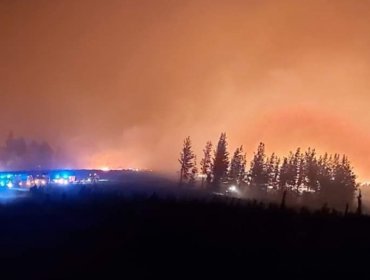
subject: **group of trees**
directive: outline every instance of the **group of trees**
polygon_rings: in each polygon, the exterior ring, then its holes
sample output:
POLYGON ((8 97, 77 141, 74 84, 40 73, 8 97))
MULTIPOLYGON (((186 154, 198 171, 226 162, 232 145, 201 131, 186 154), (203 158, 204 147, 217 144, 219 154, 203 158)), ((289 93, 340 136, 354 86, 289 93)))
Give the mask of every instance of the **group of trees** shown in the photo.
POLYGON ((10 132, 4 144, 0 148, 0 168, 3 170, 24 170, 51 169, 59 166, 61 162, 64 162, 65 154, 61 151, 56 151, 46 142, 40 142, 32 140, 30 141, 22 137, 16 137, 10 132))
POLYGON ((184 142, 184 146, 179 160, 181 164, 180 177, 180 184, 184 183, 195 184, 195 180, 197 176, 201 177, 201 186, 216 190, 232 184, 242 188, 248 186, 261 190, 273 189, 278 190, 288 190, 299 193, 308 192, 313 192, 328 196, 332 195, 343 196, 353 195, 356 188, 356 177, 350 162, 345 155, 341 156, 338 154, 330 155, 326 153, 323 155, 317 155, 315 149, 309 148, 304 152, 298 147, 295 152, 290 152, 289 155, 282 158, 273 153, 269 156, 266 155, 264 143, 260 143, 251 161, 249 170, 246 169, 246 155, 241 146, 236 149, 230 160, 227 145, 226 133, 222 133, 212 157, 212 142, 207 142, 203 152, 203 157, 200 163, 200 170, 199 175, 196 163, 196 157, 193 151, 190 137, 187 137, 184 142))

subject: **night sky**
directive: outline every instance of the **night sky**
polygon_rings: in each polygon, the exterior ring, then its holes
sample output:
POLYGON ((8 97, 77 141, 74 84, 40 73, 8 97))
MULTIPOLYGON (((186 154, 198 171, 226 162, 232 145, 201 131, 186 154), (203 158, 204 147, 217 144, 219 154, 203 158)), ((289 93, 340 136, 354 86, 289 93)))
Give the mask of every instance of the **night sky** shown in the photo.
POLYGON ((53 147, 63 147, 75 156, 73 167, 135 167, 174 172, 178 167, 177 159, 184 137, 191 135, 198 155, 208 139, 216 142, 222 130, 227 132, 231 150, 242 143, 250 159, 259 141, 265 141, 268 153, 276 151, 280 156, 297 147, 316 147, 319 152, 347 153, 361 179, 370 179, 370 1, 312 0, 308 1, 263 1, 197 0, 191 1, 133 0, 129 1, 59 0, 0 0, 0 142, 4 140, 11 129, 15 135, 49 142, 53 147))

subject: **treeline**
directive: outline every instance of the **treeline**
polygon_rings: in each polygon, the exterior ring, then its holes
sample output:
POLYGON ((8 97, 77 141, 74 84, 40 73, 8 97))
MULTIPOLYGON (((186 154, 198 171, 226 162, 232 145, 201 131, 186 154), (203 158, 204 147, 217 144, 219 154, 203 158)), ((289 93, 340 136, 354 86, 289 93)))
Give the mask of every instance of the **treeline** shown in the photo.
POLYGON ((59 150, 55 151, 46 141, 40 142, 33 140, 28 140, 22 137, 16 137, 10 132, 5 142, 0 148, 0 166, 2 170, 26 170, 49 169, 57 167, 61 165, 61 163, 65 162, 65 153, 59 150))
POLYGON ((246 154, 242 146, 238 147, 230 158, 226 134, 222 133, 214 150, 210 140, 205 146, 199 168, 197 164, 196 156, 193 151, 190 137, 185 138, 179 160, 181 166, 180 171, 180 185, 197 185, 197 178, 201 178, 200 186, 215 191, 223 191, 232 185, 237 187, 242 191, 248 188, 262 192, 270 190, 277 190, 288 191, 300 194, 314 193, 323 198, 338 197, 350 201, 357 187, 356 178, 351 164, 347 156, 338 154, 330 155, 326 153, 319 156, 313 148, 303 151, 298 147, 295 152, 290 152, 287 156, 280 158, 274 153, 266 155, 264 143, 260 143, 247 169, 246 154))

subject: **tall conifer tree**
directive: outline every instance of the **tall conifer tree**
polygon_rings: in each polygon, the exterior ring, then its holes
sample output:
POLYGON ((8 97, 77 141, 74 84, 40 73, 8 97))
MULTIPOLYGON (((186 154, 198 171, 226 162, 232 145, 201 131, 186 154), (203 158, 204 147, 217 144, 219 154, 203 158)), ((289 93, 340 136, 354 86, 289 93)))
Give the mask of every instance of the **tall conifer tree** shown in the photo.
POLYGON ((215 188, 216 188, 220 187, 220 183, 226 178, 228 169, 229 161, 229 155, 227 151, 227 144, 226 133, 222 133, 218 142, 218 143, 213 162, 213 184, 215 188))

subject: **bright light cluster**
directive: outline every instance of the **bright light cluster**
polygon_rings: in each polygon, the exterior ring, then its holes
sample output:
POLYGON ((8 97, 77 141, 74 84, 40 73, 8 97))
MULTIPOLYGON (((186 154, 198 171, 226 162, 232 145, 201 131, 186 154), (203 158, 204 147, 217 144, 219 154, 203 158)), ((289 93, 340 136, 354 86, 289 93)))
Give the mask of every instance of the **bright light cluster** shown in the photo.
POLYGON ((60 179, 55 179, 54 182, 60 185, 68 185, 69 183, 67 179, 59 178, 60 179))

